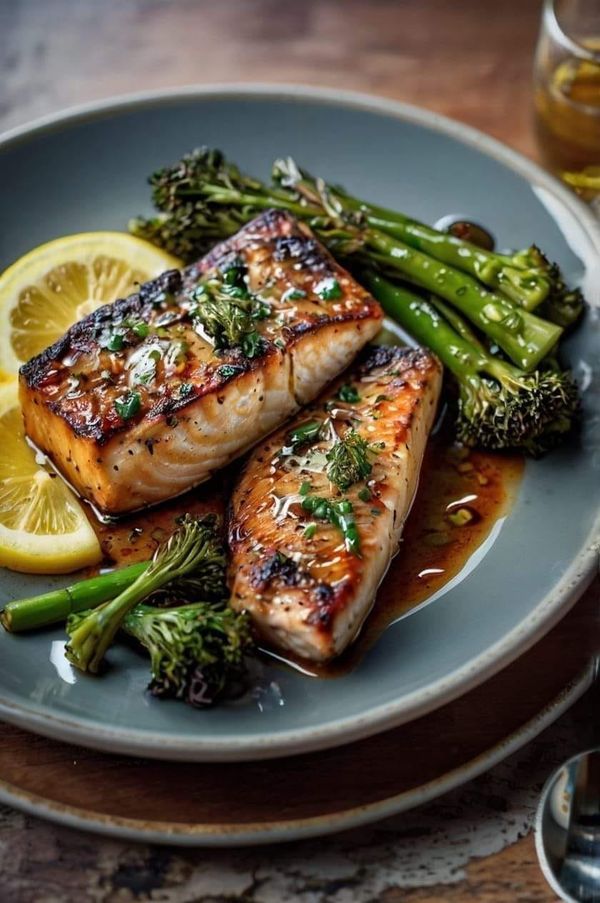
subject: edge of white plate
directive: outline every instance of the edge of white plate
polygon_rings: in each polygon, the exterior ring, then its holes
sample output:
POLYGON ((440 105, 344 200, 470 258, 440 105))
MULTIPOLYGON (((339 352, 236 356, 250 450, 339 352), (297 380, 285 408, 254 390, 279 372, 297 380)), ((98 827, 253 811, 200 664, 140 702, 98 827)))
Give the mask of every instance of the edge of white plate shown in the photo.
POLYGON ((573 681, 535 716, 487 751, 438 778, 403 793, 366 805, 304 819, 261 823, 208 825, 204 824, 178 826, 174 824, 115 817, 51 802, 40 796, 22 791, 0 780, 0 801, 26 813, 72 828, 89 831, 122 840, 190 847, 218 847, 253 846, 309 839, 359 827, 393 816, 425 804, 465 784, 501 762, 533 740, 578 701, 594 682, 598 670, 595 661, 591 660, 578 678, 573 681))
MULTIPOLYGON (((581 549, 561 579, 530 614, 510 632, 470 662, 426 688, 403 697, 401 701, 379 705, 360 718, 345 718, 322 727, 285 731, 272 736, 249 735, 241 739, 191 738, 185 735, 166 735, 140 730, 105 728, 90 719, 57 717, 37 705, 22 705, 0 695, 0 716, 8 721, 50 737, 106 751, 174 760, 203 761, 239 761, 280 757, 342 745, 400 725, 449 702, 488 679, 532 646, 568 611, 598 572, 600 544, 600 513, 581 549)), ((600 259, 600 225, 586 206, 556 179, 536 164, 492 138, 475 129, 441 115, 400 102, 360 93, 297 85, 235 84, 198 86, 137 93, 72 108, 11 130, 0 136, 0 149, 35 134, 56 129, 73 122, 87 120, 131 108, 173 103, 204 97, 221 98, 252 98, 259 96, 290 101, 311 101, 374 111, 444 133, 491 156, 556 197, 581 225, 600 259)))

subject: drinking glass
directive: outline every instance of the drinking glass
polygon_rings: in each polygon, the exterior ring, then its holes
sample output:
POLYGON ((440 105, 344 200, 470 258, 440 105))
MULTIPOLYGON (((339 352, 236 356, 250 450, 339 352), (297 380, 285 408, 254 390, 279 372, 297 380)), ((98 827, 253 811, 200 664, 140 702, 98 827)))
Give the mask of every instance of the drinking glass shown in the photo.
POLYGON ((545 163, 587 200, 600 199, 600 0, 545 0, 541 28, 535 57, 534 74, 535 121, 540 151, 545 163))

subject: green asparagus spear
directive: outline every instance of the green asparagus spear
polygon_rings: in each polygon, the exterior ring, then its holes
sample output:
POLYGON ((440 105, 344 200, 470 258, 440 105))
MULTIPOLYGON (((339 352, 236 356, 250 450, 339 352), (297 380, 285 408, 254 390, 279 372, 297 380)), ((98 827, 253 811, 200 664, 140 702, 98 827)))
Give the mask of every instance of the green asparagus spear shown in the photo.
MULTIPOLYGON (((456 329, 430 302, 409 290, 394 284, 372 270, 362 273, 362 280, 378 299, 388 314, 392 317, 416 339, 433 350, 456 379, 459 393, 457 429, 458 438, 467 444, 493 449, 521 449, 533 455, 539 455, 553 446, 575 425, 579 410, 577 390, 569 374, 554 370, 526 373, 487 352, 479 342, 474 343, 469 340, 469 327, 456 329)), ((454 323, 460 316, 452 311, 454 323)))

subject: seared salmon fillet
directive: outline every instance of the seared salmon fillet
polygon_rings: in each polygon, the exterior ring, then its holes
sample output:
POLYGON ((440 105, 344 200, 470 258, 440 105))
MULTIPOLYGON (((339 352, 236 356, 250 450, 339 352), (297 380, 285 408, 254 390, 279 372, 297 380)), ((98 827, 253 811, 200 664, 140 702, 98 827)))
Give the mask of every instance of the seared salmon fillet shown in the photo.
POLYGON ((249 612, 258 630, 267 642, 309 660, 322 663, 339 654, 356 636, 373 603, 377 588, 398 548, 404 523, 414 498, 425 446, 434 418, 441 385, 441 366, 429 351, 383 346, 368 350, 363 360, 319 399, 253 451, 233 494, 229 522, 231 565, 232 607, 249 612))
POLYGON ((378 304, 329 254, 308 229, 283 212, 267 211, 195 264, 182 271, 173 270, 140 287, 136 294, 102 307, 70 328, 60 340, 20 369, 20 396, 27 434, 83 497, 89 500, 103 513, 116 515, 173 497, 199 484, 282 423, 344 369, 380 328, 382 313, 378 304))

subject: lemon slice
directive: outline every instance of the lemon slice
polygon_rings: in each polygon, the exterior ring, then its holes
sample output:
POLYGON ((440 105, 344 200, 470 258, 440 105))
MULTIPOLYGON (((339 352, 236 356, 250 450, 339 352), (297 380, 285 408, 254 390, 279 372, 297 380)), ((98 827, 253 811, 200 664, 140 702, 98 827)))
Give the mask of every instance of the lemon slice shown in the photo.
POLYGON ((136 290, 136 284, 150 279, 171 268, 181 266, 180 261, 149 243, 126 233, 112 232, 92 232, 66 236, 37 247, 18 260, 0 276, 0 381, 12 378, 21 364, 44 349, 62 335, 68 327, 99 306, 126 296, 136 290))
POLYGON ((100 562, 101 550, 97 537, 76 497, 57 474, 47 467, 37 463, 35 453, 26 442, 17 394, 17 384, 15 380, 0 385, 0 524, 0 565, 22 572, 51 574, 65 573, 100 562))

